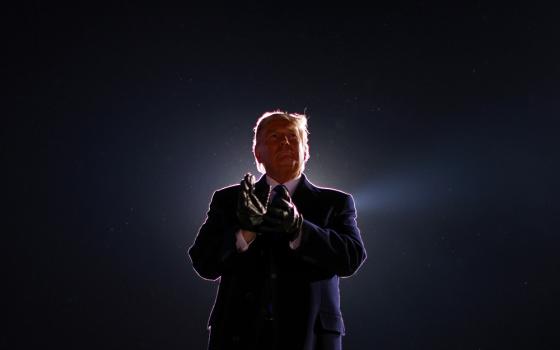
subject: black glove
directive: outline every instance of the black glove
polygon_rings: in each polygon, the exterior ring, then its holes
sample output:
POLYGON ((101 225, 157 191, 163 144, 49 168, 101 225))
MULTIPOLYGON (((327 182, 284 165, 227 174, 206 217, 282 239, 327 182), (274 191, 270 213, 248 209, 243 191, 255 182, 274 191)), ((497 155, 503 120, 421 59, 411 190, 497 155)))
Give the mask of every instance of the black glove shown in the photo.
POLYGON ((276 194, 267 207, 266 213, 263 218, 263 223, 258 227, 258 231, 264 233, 279 233, 286 236, 289 241, 296 239, 302 228, 303 218, 292 201, 288 191, 284 186, 277 187, 275 188, 276 194))
POLYGON ((256 227, 263 223, 263 217, 266 212, 266 206, 262 204, 254 192, 255 184, 255 177, 248 172, 244 177, 240 184, 241 188, 239 193, 237 209, 237 216, 241 229, 252 231, 256 231, 256 227))

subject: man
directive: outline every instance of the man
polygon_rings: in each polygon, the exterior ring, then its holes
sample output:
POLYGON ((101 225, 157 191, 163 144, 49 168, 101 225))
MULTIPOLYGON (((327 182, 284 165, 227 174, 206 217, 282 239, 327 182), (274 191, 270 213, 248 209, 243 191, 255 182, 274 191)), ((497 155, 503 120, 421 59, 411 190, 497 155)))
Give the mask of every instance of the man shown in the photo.
POLYGON ((353 275, 367 257, 357 224, 354 203, 350 195, 336 190, 316 187, 308 181, 303 172, 309 154, 307 120, 304 115, 276 111, 263 114, 254 128, 253 152, 259 171, 265 173, 256 184, 252 175, 247 174, 239 185, 224 188, 214 193, 206 219, 189 251, 193 267, 202 278, 221 281, 208 324, 210 332, 209 349, 263 349, 310 350, 341 349, 341 338, 345 332, 340 307, 339 278, 353 275))

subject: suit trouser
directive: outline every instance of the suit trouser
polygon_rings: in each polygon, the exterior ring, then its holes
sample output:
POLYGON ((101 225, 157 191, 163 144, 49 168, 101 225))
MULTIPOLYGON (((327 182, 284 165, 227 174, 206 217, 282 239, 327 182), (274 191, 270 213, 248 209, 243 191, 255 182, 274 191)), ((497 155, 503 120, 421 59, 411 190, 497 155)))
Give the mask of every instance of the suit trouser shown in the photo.
MULTIPOLYGON (((251 346, 247 346, 247 344, 236 344, 235 342, 221 345, 216 344, 211 340, 218 340, 211 337, 208 349, 231 350, 241 349, 246 350, 258 349, 259 350, 280 350, 279 344, 274 344, 274 338, 271 324, 265 324, 258 337, 256 347, 251 346)), ((313 335, 313 350, 342 350, 342 335, 337 332, 330 332, 322 330, 316 330, 313 335)), ((226 339, 220 339, 221 343, 226 339)))
POLYGON ((314 350, 342 350, 342 338, 341 334, 333 332, 328 332, 324 333, 314 334, 314 350))
MULTIPOLYGON (((342 350, 342 338, 341 334, 337 332, 320 331, 313 334, 314 342, 313 350, 342 350)), ((279 344, 274 344, 273 338, 274 340, 273 330, 270 323, 265 323, 260 335, 257 347, 260 350, 280 350, 279 344)))

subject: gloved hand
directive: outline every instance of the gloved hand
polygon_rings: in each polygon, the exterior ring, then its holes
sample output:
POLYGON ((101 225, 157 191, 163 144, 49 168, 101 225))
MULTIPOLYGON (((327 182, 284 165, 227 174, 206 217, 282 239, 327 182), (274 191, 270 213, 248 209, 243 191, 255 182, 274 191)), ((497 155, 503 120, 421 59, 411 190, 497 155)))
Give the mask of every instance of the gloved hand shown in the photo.
POLYGON ((241 229, 255 232, 257 227, 263 223, 263 217, 266 212, 266 206, 262 204, 254 192, 255 186, 255 179, 253 175, 247 172, 240 184, 241 188, 239 193, 237 209, 237 216, 241 229))
POLYGON ((258 231, 264 233, 279 233, 286 236, 290 242, 297 237, 301 230, 303 222, 303 218, 292 201, 288 191, 284 186, 274 188, 276 189, 276 194, 268 206, 265 214, 263 218, 263 223, 258 227, 258 231))

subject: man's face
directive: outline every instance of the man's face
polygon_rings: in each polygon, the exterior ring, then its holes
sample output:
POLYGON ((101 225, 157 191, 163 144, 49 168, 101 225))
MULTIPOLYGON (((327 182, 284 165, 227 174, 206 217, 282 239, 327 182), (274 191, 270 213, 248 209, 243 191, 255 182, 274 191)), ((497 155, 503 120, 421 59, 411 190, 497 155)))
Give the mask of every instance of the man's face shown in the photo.
POLYGON ((255 155, 258 161, 264 165, 266 172, 276 180, 284 182, 300 175, 305 161, 307 157, 308 147, 304 144, 299 131, 294 123, 282 118, 276 118, 269 121, 261 131, 255 151, 255 155))

